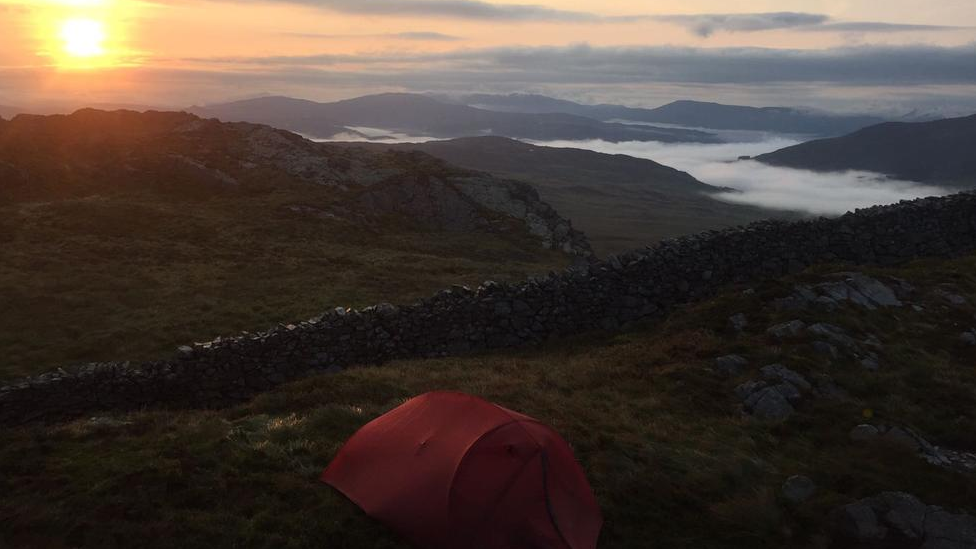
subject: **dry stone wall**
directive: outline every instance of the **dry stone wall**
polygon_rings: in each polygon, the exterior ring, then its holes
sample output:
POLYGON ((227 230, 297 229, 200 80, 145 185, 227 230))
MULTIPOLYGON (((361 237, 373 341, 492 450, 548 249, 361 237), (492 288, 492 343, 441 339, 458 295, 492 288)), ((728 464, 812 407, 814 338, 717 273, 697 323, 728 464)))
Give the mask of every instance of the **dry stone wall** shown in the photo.
POLYGON ((400 307, 384 304, 360 310, 337 309, 310 320, 269 330, 180 348, 176 359, 142 363, 95 363, 63 369, 0 388, 0 426, 59 420, 100 412, 133 410, 149 407, 218 407, 240 402, 282 383, 313 373, 398 359, 457 355, 533 344, 584 331, 615 330, 635 322, 662 317, 676 305, 704 299, 730 283, 751 283, 798 271, 820 262, 893 265, 921 257, 952 257, 976 251, 976 193, 933 198, 862 210, 837 218, 790 223, 767 221, 743 228, 705 233, 665 242, 590 265, 515 284, 486 283, 475 290, 456 286, 414 304, 400 307))

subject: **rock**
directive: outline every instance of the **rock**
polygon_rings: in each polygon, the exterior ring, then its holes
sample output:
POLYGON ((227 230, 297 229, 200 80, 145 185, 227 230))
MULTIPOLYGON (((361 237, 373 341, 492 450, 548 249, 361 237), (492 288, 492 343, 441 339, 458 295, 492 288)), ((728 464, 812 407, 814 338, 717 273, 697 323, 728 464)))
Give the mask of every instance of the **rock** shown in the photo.
POLYGON ((495 303, 494 312, 496 316, 507 316, 511 315, 512 311, 512 306, 509 302, 502 301, 495 303))
POLYGON ((875 335, 871 334, 866 337, 862 342, 865 345, 879 350, 883 348, 884 346, 881 340, 875 335))
POLYGON ((816 486, 810 478, 802 475, 795 475, 786 479, 781 488, 782 496, 793 503, 801 503, 810 499, 816 491, 816 486))
POLYGON ((925 534, 926 544, 922 547, 926 549, 976 549, 976 517, 963 514, 953 514, 937 507, 930 506, 925 517, 925 534))
POLYGON ((903 447, 916 452, 922 449, 919 440, 919 439, 907 431, 899 427, 892 427, 886 431, 882 437, 883 440, 903 447))
POLYGON ((924 549, 976 549, 976 518, 966 514, 953 514, 935 505, 927 505, 914 496, 901 492, 887 492, 840 507, 832 515, 833 547, 887 549, 919 548, 924 549))
POLYGON ((908 540, 921 540, 925 535, 925 526, 927 510, 925 505, 913 496, 902 492, 887 492, 870 499, 871 506, 889 529, 890 532, 900 538, 908 540))
POLYGON ((877 359, 869 357, 861 360, 860 363, 862 367, 866 370, 871 371, 876 371, 880 370, 880 365, 877 359))
POLYGON ((855 348, 859 345, 851 336, 847 335, 844 329, 836 325, 825 323, 817 323, 807 328, 807 331, 812 334, 829 340, 848 349, 855 348))
POLYGON ((772 364, 762 368, 760 371, 764 379, 768 381, 781 381, 789 383, 793 385, 797 388, 803 391, 809 391, 813 388, 808 380, 800 374, 780 364, 772 364))
POLYGON ((825 341, 814 341, 811 345, 811 349, 817 354, 826 357, 831 360, 839 359, 839 353, 837 347, 825 341))
POLYGON ((716 358, 715 361, 715 370, 726 377, 735 377, 741 374, 749 363, 748 360, 741 356, 732 354, 716 358))
POLYGON ((742 313, 738 313, 733 315, 728 319, 728 323, 732 330, 739 333, 743 332, 748 325, 748 320, 746 316, 742 313))
POLYGON ((798 336, 807 325, 801 320, 794 320, 792 321, 776 325, 771 327, 767 330, 767 334, 777 339, 784 339, 798 336))
POLYGON ((194 350, 192 346, 182 345, 177 348, 178 353, 182 356, 187 357, 193 354, 194 350))
POLYGON ((898 299, 894 290, 879 281, 875 279, 859 273, 854 273, 847 278, 846 283, 862 295, 872 304, 881 307, 900 307, 904 304, 898 299))
POLYGON ((736 396, 742 401, 746 401, 748 398, 759 390, 767 387, 767 383, 762 381, 752 380, 744 383, 736 387, 734 391, 736 396))
POLYGON ((963 306, 967 304, 967 299, 960 295, 948 292, 944 290, 936 290, 935 295, 943 299, 951 305, 959 307, 963 306))
POLYGON ((793 405, 797 404, 802 398, 800 391, 792 383, 784 382, 772 387, 777 391, 793 405))
POLYGON ((94 417, 91 417, 87 423, 92 427, 109 428, 116 428, 132 424, 132 421, 123 420, 105 416, 98 416, 94 417))
POLYGON ((835 515, 833 521, 834 538, 835 542, 839 539, 846 543, 851 542, 861 544, 875 542, 885 539, 888 534, 888 529, 879 522, 877 515, 872 507, 866 503, 858 502, 843 506, 835 515))
POLYGON ((776 389, 771 387, 767 387, 754 394, 750 399, 756 397, 751 406, 751 412, 754 417, 763 420, 776 422, 783 421, 789 418, 796 411, 785 397, 776 389))
POLYGON ((863 442, 875 440, 879 437, 880 433, 878 428, 869 424, 862 424, 853 428, 849 433, 849 437, 852 441, 859 442, 863 442))
POLYGON ((898 297, 895 290, 874 278, 858 273, 837 273, 844 277, 843 281, 822 283, 807 289, 812 295, 803 296, 798 293, 794 295, 834 311, 840 303, 847 302, 870 310, 874 310, 880 307, 899 307, 904 304, 898 297))
POLYGON ((818 306, 830 312, 836 311, 839 305, 837 301, 827 296, 820 296, 813 302, 818 306))
POLYGON ((964 345, 969 346, 976 346, 976 331, 971 331, 967 332, 963 332, 960 336, 960 340, 964 345))

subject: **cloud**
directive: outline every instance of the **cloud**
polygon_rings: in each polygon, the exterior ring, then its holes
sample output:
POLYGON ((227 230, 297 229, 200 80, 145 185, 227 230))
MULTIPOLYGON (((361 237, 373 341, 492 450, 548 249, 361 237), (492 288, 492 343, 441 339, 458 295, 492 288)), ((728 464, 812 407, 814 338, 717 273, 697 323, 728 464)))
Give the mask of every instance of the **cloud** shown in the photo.
POLYGON ((664 15, 653 17, 657 20, 679 25, 702 37, 708 37, 718 31, 733 32, 751 32, 812 26, 823 24, 830 20, 828 16, 819 14, 788 12, 773 12, 770 13, 722 14, 664 15))
POLYGON ((797 12, 770 12, 766 13, 666 15, 651 16, 655 20, 678 25, 701 37, 708 37, 717 32, 753 32, 789 29, 810 32, 878 32, 882 33, 957 30, 965 27, 889 23, 881 22, 851 22, 835 21, 829 15, 797 12))
POLYGON ((687 172, 704 182, 715 186, 732 188, 738 191, 717 195, 718 200, 757 205, 769 208, 802 211, 818 215, 839 215, 856 208, 893 203, 905 199, 948 194, 946 190, 909 181, 890 180, 869 172, 821 173, 768 166, 754 161, 735 161, 740 156, 753 156, 794 144, 798 141, 772 136, 762 141, 745 143, 729 143, 717 145, 649 143, 631 142, 613 143, 597 140, 575 141, 537 142, 541 145, 583 148, 610 154, 621 154, 650 159, 687 172))
POLYGON ((480 0, 277 0, 277 1, 310 6, 348 14, 384 16, 427 17, 511 21, 597 21, 603 18, 599 15, 586 12, 562 10, 534 4, 496 4, 480 0))
POLYGON ((803 82, 850 85, 941 84, 976 84, 976 44, 958 47, 920 46, 866 46, 808 50, 750 48, 637 47, 597 47, 581 44, 555 47, 511 47, 480 49, 460 49, 448 52, 344 55, 326 54, 297 56, 214 58, 195 58, 194 62, 273 67, 278 71, 321 70, 340 65, 357 66, 361 79, 386 76, 386 82, 416 82, 504 82, 526 84, 618 84, 659 83, 748 84, 803 82))
POLYGON ((444 41, 448 42, 465 40, 462 37, 435 32, 421 31, 416 31, 412 32, 387 33, 375 34, 333 34, 311 33, 294 33, 296 32, 283 33, 283 35, 305 38, 316 39, 332 39, 339 40, 363 38, 373 38, 416 41, 444 41))
POLYGON ((387 37, 404 40, 431 41, 459 41, 464 39, 460 37, 436 32, 403 32, 386 35, 387 37))
POLYGON ((835 22, 826 24, 798 29, 804 31, 827 32, 871 32, 880 33, 903 32, 948 31, 956 30, 969 29, 972 27, 947 26, 933 25, 907 24, 898 24, 879 22, 835 22))
POLYGON ((201 58, 166 60, 176 66, 159 65, 121 68, 83 89, 52 85, 48 67, 0 68, 0 96, 5 102, 26 105, 70 97, 83 103, 92 100, 126 102, 137 92, 144 102, 173 106, 224 101, 245 92, 331 100, 387 91, 512 93, 529 91, 592 103, 602 102, 654 106, 682 98, 759 106, 803 105, 850 112, 876 112, 888 116, 900 116, 912 110, 958 117, 976 112, 976 44, 958 47, 914 46, 870 46, 806 50, 743 48, 597 47, 582 44, 556 47, 460 48, 441 53, 400 51, 351 55, 323 54, 303 56, 201 58), (131 87, 116 87, 119 79, 131 83, 131 87))

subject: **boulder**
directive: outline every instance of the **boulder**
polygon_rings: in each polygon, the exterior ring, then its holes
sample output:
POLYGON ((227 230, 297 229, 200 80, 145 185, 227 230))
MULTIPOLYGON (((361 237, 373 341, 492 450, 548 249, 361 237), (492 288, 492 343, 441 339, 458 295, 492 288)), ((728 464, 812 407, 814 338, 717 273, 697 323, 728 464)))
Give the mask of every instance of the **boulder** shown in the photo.
POLYGON ((850 337, 843 328, 829 323, 817 323, 807 327, 807 332, 821 338, 826 339, 845 348, 852 349, 858 347, 857 341, 850 337))
POLYGON ((751 381, 748 381, 736 387, 734 391, 736 395, 741 401, 745 401, 752 395, 761 389, 766 388, 768 385, 764 381, 755 380, 751 381))
POLYGON ((738 313, 729 317, 728 322, 730 328, 734 331, 738 333, 743 332, 749 323, 747 317, 742 313, 738 313))
POLYGON ((859 442, 863 442, 877 439, 880 434, 879 428, 869 424, 862 424, 853 428, 849 433, 849 437, 852 441, 859 442))
POLYGON ((943 290, 936 290, 935 295, 941 298, 948 303, 954 306, 959 307, 965 306, 968 302, 966 298, 960 295, 943 290))
POLYGON ((900 307, 904 304, 898 298, 894 290, 879 281, 875 279, 859 273, 853 273, 846 280, 847 284, 866 298, 871 305, 882 307, 900 307))
POLYGON ((861 360, 860 363, 863 368, 868 371, 874 372, 880 370, 880 364, 876 358, 868 357, 861 360))
POLYGON ((779 340, 796 337, 802 332, 806 325, 802 320, 794 320, 792 321, 776 325, 771 327, 767 330, 767 334, 779 340))
POLYGON ((922 449, 921 448, 919 438, 913 435, 904 429, 897 427, 892 427, 885 432, 882 439, 888 442, 916 452, 922 449))
POLYGON ((810 499, 816 493, 816 486, 810 478, 802 475, 795 475, 786 479, 781 488, 781 492, 784 498, 793 503, 801 503, 810 499))
POLYGON ((777 391, 793 405, 797 404, 802 398, 800 391, 792 384, 787 382, 783 382, 772 387, 777 391))
POLYGON ((738 355, 732 354, 719 357, 715 359, 715 370, 726 377, 735 377, 741 374, 749 363, 747 359, 738 355))
POLYGON ((805 392, 812 389, 811 383, 802 375, 780 364, 772 364, 763 367, 760 371, 764 379, 768 381, 779 381, 786 382, 805 392))
POLYGON ((901 492, 886 492, 838 508, 832 515, 832 546, 837 548, 870 549, 976 549, 976 518, 966 514, 954 514, 934 505, 927 505, 914 496, 901 492))
POLYGON ((776 422, 784 421, 794 414, 795 410, 788 400, 775 388, 768 387, 755 393, 750 398, 751 406, 747 405, 753 416, 761 420, 776 422))

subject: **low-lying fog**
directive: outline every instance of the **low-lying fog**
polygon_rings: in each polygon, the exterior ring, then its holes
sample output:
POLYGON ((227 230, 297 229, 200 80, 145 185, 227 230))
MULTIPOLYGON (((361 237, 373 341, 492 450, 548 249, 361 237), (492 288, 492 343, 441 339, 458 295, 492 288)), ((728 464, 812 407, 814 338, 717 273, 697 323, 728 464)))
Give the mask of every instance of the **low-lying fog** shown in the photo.
MULTIPOLYGON (((819 215, 838 215, 854 209, 921 197, 946 194, 947 190, 914 182, 886 179, 882 175, 868 172, 821 173, 769 166, 752 160, 736 160, 744 156, 752 157, 803 142, 803 137, 756 132, 707 130, 729 141, 721 144, 664 143, 658 142, 624 142, 616 143, 599 140, 569 141, 531 141, 544 146, 586 149, 609 154, 622 154, 651 160, 689 173, 701 181, 714 186, 736 189, 716 196, 721 200, 780 209, 803 211, 819 215)), ((389 143, 424 142, 434 140, 429 137, 409 135, 382 129, 352 127, 356 133, 337 135, 327 141, 363 141, 389 143)))
POLYGON ((820 215, 842 214, 853 209, 926 196, 946 194, 944 189, 914 182, 886 179, 878 174, 867 172, 822 173, 769 166, 752 160, 738 161, 741 156, 755 156, 800 143, 796 138, 766 135, 760 139, 713 145, 680 143, 640 142, 613 143, 599 140, 534 142, 540 145, 556 147, 572 147, 613 154, 622 154, 649 159, 689 173, 703 182, 720 187, 728 187, 740 191, 719 194, 718 198, 726 201, 758 205, 773 208, 804 211, 820 215))

